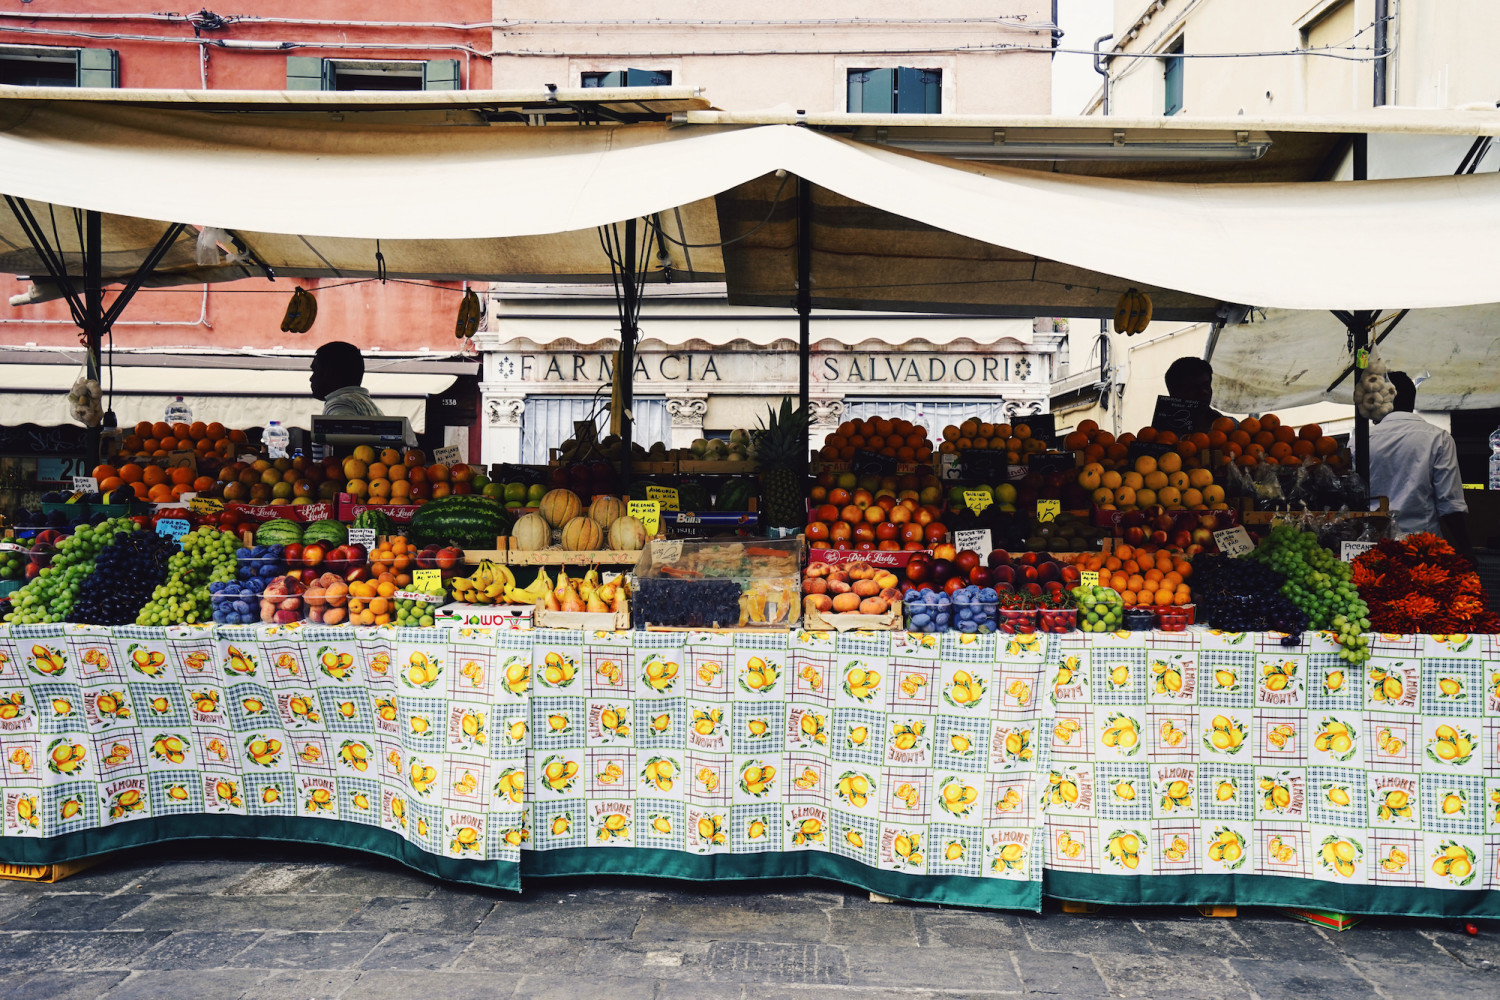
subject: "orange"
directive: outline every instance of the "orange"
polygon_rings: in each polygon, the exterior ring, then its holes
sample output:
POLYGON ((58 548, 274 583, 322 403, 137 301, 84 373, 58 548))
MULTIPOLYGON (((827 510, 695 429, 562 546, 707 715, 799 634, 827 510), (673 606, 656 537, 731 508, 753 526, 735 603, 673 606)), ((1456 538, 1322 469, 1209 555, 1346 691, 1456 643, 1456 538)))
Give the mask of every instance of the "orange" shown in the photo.
POLYGON ((1263 415, 1259 418, 1262 429, 1275 431, 1274 430, 1282 425, 1280 418, 1273 413, 1263 415))
POLYGON ((1315 441, 1324 435, 1319 424, 1314 423, 1310 423, 1303 426, 1300 430, 1298 436, 1303 439, 1315 441))
POLYGON ((1228 435, 1223 431, 1215 430, 1206 436, 1210 447, 1222 447, 1228 440, 1228 435))
POLYGON ((200 440, 206 438, 207 434, 207 425, 201 421, 196 421, 189 426, 188 432, 188 436, 195 440, 200 440))
POLYGON ((1213 421, 1210 430, 1226 433, 1233 432, 1239 425, 1232 417, 1222 416, 1213 421))
MULTIPOLYGON (((1129 544, 1121 544, 1115 548, 1114 555, 1122 560, 1131 558, 1134 554, 1134 550, 1129 544)), ((1121 564, 1117 563, 1110 568, 1117 568, 1121 564)))
POLYGON ((118 470, 113 466, 106 464, 101 464, 94 467, 90 474, 94 478, 102 483, 106 479, 114 478, 119 476, 118 470))
POLYGON ((1151 426, 1147 426, 1142 428, 1137 436, 1138 440, 1145 442, 1156 441, 1158 434, 1157 429, 1151 426))
POLYGON ((170 470, 170 476, 171 482, 175 485, 184 485, 192 483, 194 476, 192 468, 184 466, 180 466, 170 470))
POLYGON ((1173 592, 1166 589, 1160 589, 1153 594, 1154 603, 1158 605, 1169 605, 1173 603, 1173 592))
POLYGON ((1261 430, 1260 422, 1255 417, 1248 417, 1240 422, 1239 429, 1244 431, 1249 434, 1253 435, 1261 430))
POLYGON ((1141 455, 1136 460, 1134 464, 1134 470, 1144 476, 1157 470, 1157 460, 1153 457, 1149 455, 1141 455))
POLYGON ((1105 431, 1100 431, 1095 438, 1095 443, 1107 447, 1116 441, 1115 437, 1111 432, 1105 431))
POLYGON ((149 438, 144 441, 140 450, 147 452, 154 452, 160 449, 160 439, 154 438, 149 438))
POLYGON ((1270 447, 1276 440, 1275 435, 1269 431, 1262 430, 1252 436, 1252 441, 1264 448, 1270 447))
POLYGON ((228 432, 228 439, 237 444, 243 444, 248 443, 248 437, 245 431, 238 429, 233 429, 228 432))
POLYGON ((129 484, 139 501, 145 501, 149 499, 148 491, 144 484, 138 481, 129 484))
POLYGON ((943 431, 943 438, 947 441, 956 441, 960 435, 959 428, 955 425, 947 425, 943 431))
POLYGON ((1157 435, 1157 442, 1164 445, 1174 445, 1179 441, 1178 436, 1175 432, 1167 431, 1160 431, 1157 435))
POLYGON ((1163 473, 1171 473, 1179 471, 1182 465, 1182 457, 1179 453, 1173 452, 1168 452, 1159 457, 1156 461, 1156 468, 1163 473))
POLYGON ((1128 457, 1129 453, 1128 444, 1117 441, 1116 443, 1109 445, 1105 452, 1106 456, 1112 461, 1121 462, 1125 461, 1128 457))
POLYGON ((193 482, 193 489, 197 492, 204 492, 211 489, 215 482, 213 478, 206 476, 199 476, 193 482))
POLYGON ((192 492, 192 488, 191 484, 184 483, 171 486, 171 492, 174 499, 180 499, 185 493, 192 492))
POLYGON ((163 483, 158 483, 147 490, 148 498, 153 502, 160 503, 167 503, 174 499, 171 487, 163 483))
POLYGON ((1122 603, 1128 606, 1132 606, 1136 604, 1138 599, 1137 595, 1134 591, 1126 590, 1121 593, 1122 603))
POLYGON ((1075 451, 1084 449, 1089 444, 1089 435, 1076 431, 1065 437, 1063 444, 1065 449, 1075 451))
POLYGON ((1310 440, 1300 438, 1290 444, 1291 453, 1298 456, 1310 456, 1315 454, 1315 442, 1310 440))
POLYGON ((1321 456, 1333 455, 1337 452, 1339 447, 1337 442, 1333 437, 1323 436, 1318 438, 1315 444, 1316 453, 1321 456))
POLYGON ((1285 458, 1293 454, 1292 445, 1284 441, 1278 441, 1270 447, 1268 454, 1272 457, 1279 459, 1285 458))
POLYGON ((171 436, 172 432, 170 425, 162 421, 158 421, 150 425, 149 435, 143 433, 143 437, 148 436, 159 439, 165 437, 171 436))
POLYGON ((1129 432, 1127 432, 1120 435, 1117 439, 1116 443, 1123 446, 1127 446, 1137 440, 1136 435, 1129 432))
POLYGON ((104 478, 98 479, 98 485, 101 493, 108 493, 125 485, 124 481, 117 475, 113 475, 104 478))
POLYGON ((169 452, 177 449, 179 445, 179 439, 169 436, 161 439, 159 446, 160 450, 169 452))
POLYGON ((152 430, 153 424, 149 421, 141 421, 136 425, 134 430, 135 436, 139 437, 143 439, 152 436, 152 430))
POLYGON ((1229 443, 1239 445, 1242 449, 1252 443, 1251 434, 1243 429, 1233 431, 1229 435, 1229 443))
POLYGON ((1091 419, 1086 419, 1080 422, 1077 429, 1082 432, 1089 433, 1093 433, 1099 430, 1098 424, 1091 419))
POLYGON ((149 487, 153 487, 157 485, 165 483, 167 478, 166 470, 160 466, 154 465, 148 465, 141 470, 140 479, 149 487))

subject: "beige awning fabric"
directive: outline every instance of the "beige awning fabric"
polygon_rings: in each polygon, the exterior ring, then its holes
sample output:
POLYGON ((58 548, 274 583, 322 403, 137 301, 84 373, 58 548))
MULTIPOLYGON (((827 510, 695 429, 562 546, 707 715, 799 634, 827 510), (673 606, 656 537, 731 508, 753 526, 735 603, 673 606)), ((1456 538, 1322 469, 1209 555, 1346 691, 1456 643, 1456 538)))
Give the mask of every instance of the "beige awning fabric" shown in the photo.
MULTIPOLYGON (((1248 323, 1222 330, 1212 360, 1215 371, 1214 406, 1230 412, 1260 412, 1323 401, 1352 402, 1353 378, 1345 378, 1331 394, 1325 390, 1353 363, 1345 327, 1330 313, 1309 311, 1256 310, 1248 323)), ((1419 406, 1426 410, 1453 410, 1500 407, 1500 304, 1441 309, 1418 309, 1408 312, 1376 346, 1377 355, 1392 369, 1402 370, 1416 378, 1429 375, 1419 389, 1419 406)), ((1381 320, 1393 320, 1398 311, 1384 313, 1381 320)), ((1388 328, 1383 322, 1376 329, 1377 338, 1388 328)))
MULTIPOLYGON (((111 99, 0 88, 0 192, 27 200, 39 220, 60 205, 109 213, 109 274, 125 274, 149 242, 150 229, 130 220, 179 221, 231 230, 256 260, 286 275, 373 275, 378 247, 391 276, 607 280, 609 268, 593 227, 635 217, 657 220, 672 238, 654 278, 726 280, 732 302, 785 306, 794 299, 796 178, 813 184, 813 304, 821 308, 1092 316, 1107 315, 1126 286, 1149 291, 1160 319, 1210 320, 1222 301, 1288 309, 1438 308, 1500 301, 1500 274, 1485 251, 1500 221, 1500 174, 1342 183, 1215 184, 1065 174, 911 153, 790 124, 630 124, 547 128, 497 122, 470 109, 452 120, 426 106, 401 114, 393 97, 371 112, 289 101, 273 93, 261 103, 201 94, 206 110, 183 96, 111 99)), ((258 263, 202 268, 183 260, 181 241, 157 281, 229 280, 261 274, 258 263)), ((0 215, 0 272, 37 274, 37 264, 8 212, 0 215)), ((1475 134, 1500 134, 1500 115, 1440 115, 1443 135, 1469 121, 1475 134)), ((1318 133, 1318 124, 1244 122, 1266 136, 1318 133)), ((1098 130, 1115 124, 1075 118, 1057 125, 1098 130)), ((57 237, 67 247, 72 217, 63 211, 57 237)), ((1390 128, 1421 129, 1408 115, 1390 128)), ((982 124, 989 133, 1005 131, 1002 119, 982 124)), ((1216 177, 1235 180, 1232 163, 1216 177)))
MULTIPOLYGON (((286 425, 308 427, 312 415, 321 413, 323 404, 310 396, 307 372, 190 368, 116 366, 113 371, 113 408, 122 427, 143 420, 160 420, 168 405, 180 394, 196 419, 236 427, 264 426, 273 419, 286 425)), ((81 369, 65 365, 0 365, 0 425, 9 426, 28 422, 43 425, 73 424, 66 395, 81 369)), ((366 374, 364 384, 386 415, 407 417, 415 431, 425 431, 426 395, 440 393, 454 383, 452 375, 386 375, 366 374)), ((104 388, 108 390, 111 382, 106 374, 104 388)))

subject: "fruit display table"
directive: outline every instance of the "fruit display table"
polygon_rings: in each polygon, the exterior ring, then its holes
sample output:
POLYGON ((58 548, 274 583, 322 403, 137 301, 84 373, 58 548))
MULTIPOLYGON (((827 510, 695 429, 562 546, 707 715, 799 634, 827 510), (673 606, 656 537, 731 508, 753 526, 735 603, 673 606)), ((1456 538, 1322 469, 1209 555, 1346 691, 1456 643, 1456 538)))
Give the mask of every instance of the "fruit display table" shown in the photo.
POLYGON ((631 873, 701 879, 818 876, 913 900, 1036 910, 1044 896, 1117 903, 1286 905, 1384 913, 1500 915, 1500 641, 1488 636, 1372 636, 1372 659, 1352 670, 1322 633, 1285 647, 1279 635, 1208 631, 1011 636, 880 632, 603 632, 247 626, 160 627, 0 626, 0 861, 38 865, 174 838, 250 837, 337 844, 385 855, 445 878, 516 889, 526 874, 631 873))

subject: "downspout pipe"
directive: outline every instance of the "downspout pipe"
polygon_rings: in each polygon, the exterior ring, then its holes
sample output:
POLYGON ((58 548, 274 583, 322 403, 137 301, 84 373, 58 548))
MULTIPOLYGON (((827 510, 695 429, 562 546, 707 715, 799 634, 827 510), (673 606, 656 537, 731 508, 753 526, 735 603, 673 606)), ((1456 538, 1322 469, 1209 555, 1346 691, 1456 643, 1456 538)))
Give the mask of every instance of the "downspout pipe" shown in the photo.
POLYGON ((1095 53, 1094 58, 1094 70, 1103 77, 1102 98, 1102 114, 1107 117, 1110 113, 1110 89, 1109 56, 1101 51, 1101 44, 1114 38, 1113 34, 1109 33, 1101 36, 1095 40, 1093 47, 1095 53))
POLYGON ((1377 57, 1372 65, 1373 69, 1373 107, 1386 106, 1388 89, 1387 84, 1388 63, 1389 55, 1387 51, 1389 35, 1388 27, 1389 11, 1389 0, 1375 0, 1373 46, 1377 57))

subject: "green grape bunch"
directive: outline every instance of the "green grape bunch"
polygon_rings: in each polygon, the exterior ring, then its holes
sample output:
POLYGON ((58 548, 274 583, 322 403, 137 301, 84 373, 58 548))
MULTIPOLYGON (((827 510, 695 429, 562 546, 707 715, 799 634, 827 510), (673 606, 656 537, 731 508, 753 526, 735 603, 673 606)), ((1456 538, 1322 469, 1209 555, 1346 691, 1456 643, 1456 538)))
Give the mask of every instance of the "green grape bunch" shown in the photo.
POLYGON ((1300 530, 1292 525, 1276 525, 1249 557, 1267 565, 1285 577, 1282 594, 1309 616, 1310 628, 1335 632, 1340 648, 1340 657, 1352 664, 1362 664, 1369 656, 1369 609, 1352 582, 1352 567, 1319 544, 1314 533, 1300 530))
POLYGON ((156 589, 136 620, 137 625, 160 626, 208 622, 212 620, 211 600, 208 589, 210 583, 231 581, 235 578, 236 566, 235 551, 239 544, 238 535, 209 525, 203 525, 181 537, 181 550, 168 559, 167 579, 156 589))
POLYGON ((97 553, 115 542, 115 533, 135 530, 137 526, 128 518, 114 518, 95 525, 79 524, 72 534, 61 541, 49 565, 12 596, 12 611, 6 616, 5 621, 15 624, 59 623, 67 620, 78 598, 83 581, 93 572, 97 553))

